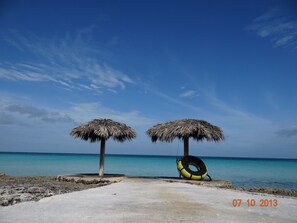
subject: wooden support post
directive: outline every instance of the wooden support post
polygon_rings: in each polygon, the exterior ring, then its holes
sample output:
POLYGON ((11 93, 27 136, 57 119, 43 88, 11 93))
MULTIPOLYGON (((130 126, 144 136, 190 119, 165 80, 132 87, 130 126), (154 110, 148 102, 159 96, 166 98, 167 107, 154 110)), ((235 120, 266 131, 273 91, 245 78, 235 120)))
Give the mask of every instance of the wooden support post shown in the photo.
POLYGON ((105 149, 105 139, 101 139, 100 154, 100 165, 99 172, 99 176, 104 176, 104 165, 105 149))
POLYGON ((184 139, 184 156, 188 156, 189 154, 189 137, 185 136, 187 137, 184 137, 183 141, 184 139))

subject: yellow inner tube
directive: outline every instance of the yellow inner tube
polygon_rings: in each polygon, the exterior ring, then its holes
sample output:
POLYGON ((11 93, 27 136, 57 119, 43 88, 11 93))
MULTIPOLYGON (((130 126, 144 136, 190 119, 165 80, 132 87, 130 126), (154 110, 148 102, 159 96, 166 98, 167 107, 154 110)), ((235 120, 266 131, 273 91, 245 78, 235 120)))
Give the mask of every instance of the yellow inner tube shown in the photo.
POLYGON ((197 163, 192 160, 190 162, 182 162, 183 158, 177 162, 177 168, 182 176, 187 179, 192 180, 203 180, 208 174, 205 166, 203 162, 199 159, 203 164, 205 168, 205 170, 201 172, 202 174, 202 175, 198 173, 190 170, 189 165, 192 165, 196 167, 198 171, 198 172, 202 169, 201 168, 199 165, 199 163, 197 163), (184 163, 184 165, 182 164, 184 163))

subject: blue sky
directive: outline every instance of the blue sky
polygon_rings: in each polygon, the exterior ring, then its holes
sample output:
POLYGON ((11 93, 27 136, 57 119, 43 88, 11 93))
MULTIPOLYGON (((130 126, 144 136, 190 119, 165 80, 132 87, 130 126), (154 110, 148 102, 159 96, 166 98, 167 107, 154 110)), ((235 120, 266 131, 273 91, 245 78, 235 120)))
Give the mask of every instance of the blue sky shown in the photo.
POLYGON ((98 153, 99 145, 72 138, 69 133, 73 127, 96 118, 109 118, 128 124, 138 132, 138 138, 130 142, 116 143, 108 140, 106 153, 114 154, 182 155, 183 144, 177 140, 172 143, 152 143, 144 132, 156 123, 185 118, 203 119, 222 128, 226 137, 225 141, 220 143, 190 141, 190 153, 200 156, 251 157, 297 158, 297 16, 296 12, 297 4, 291 1, 117 1, 0 1, 0 151, 87 153, 98 153))

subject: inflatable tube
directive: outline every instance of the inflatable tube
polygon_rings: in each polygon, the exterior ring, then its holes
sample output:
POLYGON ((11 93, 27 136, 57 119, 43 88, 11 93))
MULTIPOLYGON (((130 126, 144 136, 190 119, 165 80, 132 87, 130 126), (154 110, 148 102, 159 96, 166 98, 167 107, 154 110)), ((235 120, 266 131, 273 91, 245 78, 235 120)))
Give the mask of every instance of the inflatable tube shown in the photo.
POLYGON ((205 165, 203 161, 197 157, 193 156, 185 156, 177 160, 177 168, 182 176, 187 179, 194 180, 202 180, 208 175, 206 166, 205 165), (193 171, 189 166, 191 165, 194 166, 197 170, 198 171, 193 171))

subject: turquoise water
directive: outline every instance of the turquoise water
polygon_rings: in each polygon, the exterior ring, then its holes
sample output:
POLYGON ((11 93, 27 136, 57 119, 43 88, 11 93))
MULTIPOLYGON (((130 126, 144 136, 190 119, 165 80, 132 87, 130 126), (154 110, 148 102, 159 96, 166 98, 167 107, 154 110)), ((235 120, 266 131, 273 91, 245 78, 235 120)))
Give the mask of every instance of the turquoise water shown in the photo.
MULTIPOLYGON (((222 158, 205 157, 201 159, 206 163, 211 178, 229 180, 233 182, 234 186, 247 187, 273 187, 280 188, 297 189, 297 160, 265 159, 222 158)), ((35 176, 41 175, 50 176, 55 176, 61 174, 86 173, 97 173, 99 168, 99 155, 71 154, 47 154, 25 153, 0 153, 0 172, 4 172, 8 175, 17 176, 26 176, 30 175, 35 176)), ((176 167, 176 157, 158 156, 111 155, 106 155, 105 162, 105 173, 124 174, 132 176, 156 176, 177 177, 178 173, 176 167)))

